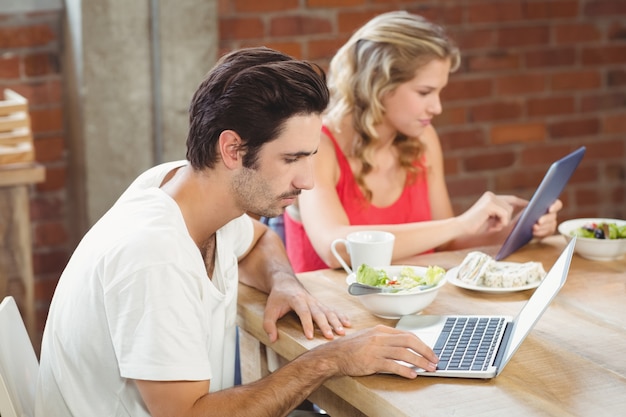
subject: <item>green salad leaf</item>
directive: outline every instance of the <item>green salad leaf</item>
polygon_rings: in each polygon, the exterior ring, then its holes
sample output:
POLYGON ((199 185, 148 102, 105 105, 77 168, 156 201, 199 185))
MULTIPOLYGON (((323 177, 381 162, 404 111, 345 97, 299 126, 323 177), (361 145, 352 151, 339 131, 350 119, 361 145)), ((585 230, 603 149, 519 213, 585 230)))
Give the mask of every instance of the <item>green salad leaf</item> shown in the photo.
POLYGON ((445 270, 442 268, 438 266, 429 266, 426 271, 425 276, 426 281, 427 285, 433 285, 438 283, 445 274, 445 270))
POLYGON ((626 225, 619 226, 615 223, 610 223, 604 222, 598 223, 590 222, 572 231, 571 235, 585 238, 606 239, 626 239, 626 225))
POLYGON ((438 266, 428 266, 423 276, 419 275, 414 268, 408 267, 402 268, 399 275, 395 276, 388 276, 387 272, 383 269, 379 269, 371 267, 363 263, 358 269, 356 273, 356 281, 363 284, 378 287, 388 287, 403 290, 409 290, 418 286, 431 285, 436 285, 442 279, 445 274, 445 270, 438 266))
POLYGON ((361 264, 357 271, 356 278, 357 282, 368 285, 373 286, 383 286, 387 284, 388 279, 387 275, 385 271, 381 269, 376 269, 365 264, 361 264))

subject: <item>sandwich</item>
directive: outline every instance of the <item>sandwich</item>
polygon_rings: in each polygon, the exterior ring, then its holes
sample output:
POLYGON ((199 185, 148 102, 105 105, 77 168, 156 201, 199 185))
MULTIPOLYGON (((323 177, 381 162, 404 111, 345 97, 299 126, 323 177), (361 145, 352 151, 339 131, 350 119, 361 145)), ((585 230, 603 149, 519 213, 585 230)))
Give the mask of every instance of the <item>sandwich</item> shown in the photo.
POLYGON ((457 279, 472 285, 489 287, 508 288, 520 287, 541 281, 545 277, 546 273, 540 262, 528 262, 522 263, 497 261, 487 254, 478 251, 474 251, 467 254, 465 258, 459 267, 457 279))

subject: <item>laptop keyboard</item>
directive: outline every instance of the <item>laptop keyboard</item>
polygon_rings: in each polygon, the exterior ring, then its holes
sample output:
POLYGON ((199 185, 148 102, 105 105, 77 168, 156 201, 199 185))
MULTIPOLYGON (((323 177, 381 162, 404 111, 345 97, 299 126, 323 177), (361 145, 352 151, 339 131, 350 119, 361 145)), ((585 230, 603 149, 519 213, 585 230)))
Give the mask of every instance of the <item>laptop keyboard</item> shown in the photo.
POLYGON ((449 317, 446 321, 443 329, 433 349, 440 359, 436 370, 486 370, 496 349, 496 345, 504 324, 504 318, 476 317, 449 317))

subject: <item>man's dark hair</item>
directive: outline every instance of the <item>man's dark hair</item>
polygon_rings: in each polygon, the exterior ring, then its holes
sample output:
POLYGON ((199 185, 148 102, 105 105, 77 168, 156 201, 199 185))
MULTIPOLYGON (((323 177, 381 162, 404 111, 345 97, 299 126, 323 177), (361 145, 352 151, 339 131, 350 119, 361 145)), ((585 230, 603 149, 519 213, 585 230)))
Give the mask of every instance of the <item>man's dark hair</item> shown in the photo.
POLYGON ((219 158, 217 144, 220 133, 225 130, 232 130, 238 133, 244 142, 242 146, 245 151, 243 165, 254 169, 260 148, 280 135, 287 119, 297 115, 320 114, 324 111, 328 103, 329 97, 324 71, 318 66, 305 61, 301 61, 269 48, 261 47, 237 50, 222 57, 207 75, 194 94, 189 111, 190 125, 187 141, 187 158, 195 169, 212 168, 219 158))

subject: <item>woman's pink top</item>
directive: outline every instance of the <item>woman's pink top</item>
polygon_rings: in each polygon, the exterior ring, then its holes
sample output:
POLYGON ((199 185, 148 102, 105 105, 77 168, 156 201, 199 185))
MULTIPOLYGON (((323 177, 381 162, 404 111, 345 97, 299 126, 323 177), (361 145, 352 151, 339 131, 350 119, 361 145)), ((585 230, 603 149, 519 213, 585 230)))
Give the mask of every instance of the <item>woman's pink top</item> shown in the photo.
MULTIPOLYGON (((432 220, 428 192, 428 188, 425 169, 410 185, 405 186, 402 194, 394 203, 386 207, 377 207, 367 201, 357 184, 348 161, 329 129, 325 126, 321 129, 331 140, 334 146, 340 170, 339 180, 336 186, 336 190, 351 225, 386 224, 399 224, 432 220)), ((316 253, 301 223, 295 220, 285 213, 285 236, 287 252, 295 272, 301 272, 329 268, 316 253)))

